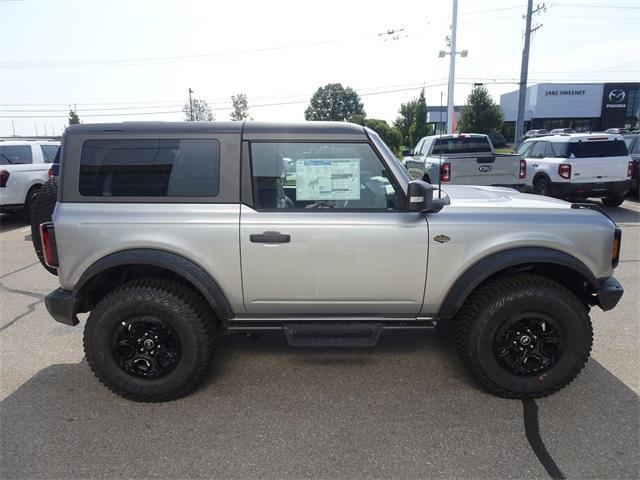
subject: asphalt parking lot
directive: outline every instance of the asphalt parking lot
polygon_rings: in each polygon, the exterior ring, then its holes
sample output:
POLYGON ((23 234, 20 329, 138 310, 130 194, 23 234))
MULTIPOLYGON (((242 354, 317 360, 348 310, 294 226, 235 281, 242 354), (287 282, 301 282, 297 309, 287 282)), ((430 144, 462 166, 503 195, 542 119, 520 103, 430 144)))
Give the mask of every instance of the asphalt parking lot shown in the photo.
POLYGON ((29 226, 14 217, 0 217, 0 377, 0 478, 354 478, 638 478, 640 474, 640 324, 640 204, 627 200, 622 207, 605 209, 623 228, 622 257, 616 275, 627 290, 621 302, 613 312, 592 311, 596 339, 592 358, 576 381, 559 393, 541 400, 521 402, 496 398, 479 389, 463 369, 447 333, 385 333, 375 349, 322 350, 292 349, 279 334, 256 338, 230 337, 219 340, 215 367, 205 386, 187 398, 164 404, 138 404, 113 395, 94 379, 82 354, 82 326, 70 327, 55 323, 45 311, 43 296, 57 286, 57 279, 41 268, 32 250, 29 226))

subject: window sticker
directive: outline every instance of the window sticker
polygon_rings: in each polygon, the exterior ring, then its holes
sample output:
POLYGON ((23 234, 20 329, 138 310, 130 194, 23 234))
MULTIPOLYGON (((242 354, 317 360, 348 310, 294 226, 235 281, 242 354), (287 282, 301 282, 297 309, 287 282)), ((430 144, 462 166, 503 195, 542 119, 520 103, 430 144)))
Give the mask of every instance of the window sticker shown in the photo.
POLYGON ((347 158, 345 159, 301 159, 296 161, 296 200, 360 200, 360 158, 347 158))

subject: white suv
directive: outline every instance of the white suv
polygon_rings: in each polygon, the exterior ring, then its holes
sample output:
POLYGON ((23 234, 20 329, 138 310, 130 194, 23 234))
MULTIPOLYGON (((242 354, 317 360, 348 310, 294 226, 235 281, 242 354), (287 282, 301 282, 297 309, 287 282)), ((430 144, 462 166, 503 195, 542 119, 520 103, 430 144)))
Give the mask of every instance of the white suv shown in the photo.
POLYGON ((37 141, 21 140, 19 141, 0 141, 0 212, 12 212, 24 210, 25 214, 29 215, 31 203, 38 190, 48 178, 51 165, 60 147, 60 143, 56 141, 37 141))
POLYGON ((634 165, 621 135, 601 133, 582 134, 554 135, 528 139, 520 145, 517 152, 527 160, 526 190, 537 194, 568 198, 579 198, 596 197, 601 198, 605 206, 618 206, 624 201, 624 197, 629 190, 634 165))

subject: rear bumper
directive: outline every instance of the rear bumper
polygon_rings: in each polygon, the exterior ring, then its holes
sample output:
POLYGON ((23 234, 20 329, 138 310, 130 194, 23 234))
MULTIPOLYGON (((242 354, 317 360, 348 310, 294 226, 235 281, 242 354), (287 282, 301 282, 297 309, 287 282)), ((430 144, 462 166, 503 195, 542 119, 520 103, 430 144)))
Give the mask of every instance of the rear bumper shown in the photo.
POLYGON ((583 197, 581 198, 594 197, 623 196, 627 194, 631 187, 631 182, 628 180, 625 181, 596 183, 551 183, 551 195, 561 197, 583 197))
POLYGON ((48 294, 45 298, 45 304, 49 313, 56 321, 67 325, 74 326, 79 323, 77 316, 77 300, 75 296, 72 292, 58 288, 48 294))
POLYGON ((618 303, 624 292, 622 285, 612 276, 604 279, 600 281, 600 285, 595 292, 598 306, 604 311, 613 309, 618 303))

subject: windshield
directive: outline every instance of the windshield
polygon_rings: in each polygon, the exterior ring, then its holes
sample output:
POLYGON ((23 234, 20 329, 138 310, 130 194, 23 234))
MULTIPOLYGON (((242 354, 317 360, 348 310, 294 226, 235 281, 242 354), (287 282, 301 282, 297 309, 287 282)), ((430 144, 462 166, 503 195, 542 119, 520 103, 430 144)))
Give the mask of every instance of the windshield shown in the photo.
POLYGON ((406 193, 407 185, 412 179, 407 172, 398 159, 376 132, 369 128, 364 128, 376 147, 382 154, 404 192, 406 193))
POLYGON ((574 158, 585 158, 627 156, 628 152, 625 141, 618 139, 604 141, 587 141, 560 143, 553 143, 553 148, 557 157, 574 158))
POLYGON ((487 137, 483 136, 479 137, 458 136, 460 137, 446 138, 438 138, 435 143, 432 154, 448 154, 467 153, 492 152, 492 149, 487 137))

